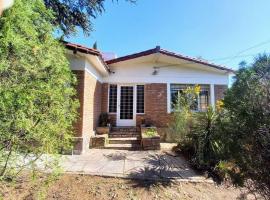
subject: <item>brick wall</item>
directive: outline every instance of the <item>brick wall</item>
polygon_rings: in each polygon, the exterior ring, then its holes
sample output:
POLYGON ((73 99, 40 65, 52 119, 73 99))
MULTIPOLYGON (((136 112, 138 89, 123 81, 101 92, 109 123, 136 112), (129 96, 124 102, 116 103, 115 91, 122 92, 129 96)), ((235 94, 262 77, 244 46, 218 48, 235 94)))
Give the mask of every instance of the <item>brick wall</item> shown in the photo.
MULTIPOLYGON (((138 127, 141 123, 142 119, 143 119, 148 123, 152 124, 158 127, 166 127, 168 124, 170 120, 171 115, 167 113, 167 84, 165 83, 153 83, 151 84, 145 84, 145 113, 146 114, 142 115, 141 114, 136 116, 136 123, 138 127)), ((108 84, 103 82, 102 87, 102 112, 107 112, 108 110, 108 84)), ((224 93, 227 89, 227 85, 215 85, 214 89, 215 91, 215 99, 216 101, 224 98, 224 93)), ((113 126, 117 125, 116 124, 116 114, 109 114, 113 126)))
POLYGON ((89 145, 90 137, 94 135, 94 131, 97 125, 99 116, 101 112, 102 85, 102 84, 87 72, 83 71, 73 71, 77 78, 78 82, 76 87, 77 91, 77 97, 80 102, 80 107, 78 111, 80 117, 75 125, 74 125, 76 132, 77 141, 82 142, 82 144, 78 144, 74 145, 80 148, 73 149, 77 152, 74 153, 80 153, 88 149, 89 145))
POLYGON ((102 112, 107 112, 108 110, 108 85, 110 84, 106 83, 103 83, 102 86, 102 107, 101 105, 102 112))
POLYGON ((145 87, 145 117, 146 123, 150 123, 158 127, 162 127, 167 125, 169 121, 169 116, 167 112, 167 84, 165 83, 155 83, 151 84, 146 84, 145 87))
POLYGON ((93 131, 94 131, 97 125, 99 116, 101 112, 101 100, 102 88, 100 82, 99 82, 92 76, 87 72, 85 72, 84 89, 84 107, 83 112, 84 110, 83 117, 83 132, 89 134, 93 135, 93 131))
MULTIPOLYGON (((142 119, 145 119, 146 123, 150 123, 159 127, 166 126, 169 120, 169 116, 167 113, 167 84, 159 83, 154 83, 152 84, 146 84, 145 87, 145 114, 143 115, 141 114, 136 116, 136 123, 138 127, 141 123, 142 119)), ((102 112, 107 112, 108 110, 108 84, 103 82, 102 87, 102 112)), ((111 124, 116 127, 116 114, 109 114, 111 120, 111 124)))
POLYGON ((228 87, 227 85, 214 85, 215 98, 215 102, 224 98, 224 95, 228 87))
POLYGON ((75 136, 76 137, 81 137, 82 135, 82 130, 83 108, 83 98, 84 92, 83 94, 84 88, 84 71, 73 71, 73 72, 77 79, 77 83, 76 88, 77 93, 76 98, 79 99, 80 107, 78 109, 78 114, 79 114, 77 122, 74 124, 75 136))

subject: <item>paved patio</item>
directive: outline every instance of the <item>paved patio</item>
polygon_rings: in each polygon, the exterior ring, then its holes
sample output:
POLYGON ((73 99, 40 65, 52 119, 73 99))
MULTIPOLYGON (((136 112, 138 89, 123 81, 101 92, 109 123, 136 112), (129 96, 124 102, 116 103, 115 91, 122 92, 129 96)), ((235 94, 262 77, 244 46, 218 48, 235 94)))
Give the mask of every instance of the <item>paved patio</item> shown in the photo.
POLYGON ((62 165, 66 173, 75 173, 93 175, 114 177, 129 178, 152 180, 175 180, 180 181, 203 182, 212 182, 212 179, 207 179, 196 172, 191 168, 185 159, 179 156, 175 156, 171 153, 160 151, 132 151, 116 150, 96 149, 92 149, 84 155, 80 155, 66 156, 65 160, 62 165))

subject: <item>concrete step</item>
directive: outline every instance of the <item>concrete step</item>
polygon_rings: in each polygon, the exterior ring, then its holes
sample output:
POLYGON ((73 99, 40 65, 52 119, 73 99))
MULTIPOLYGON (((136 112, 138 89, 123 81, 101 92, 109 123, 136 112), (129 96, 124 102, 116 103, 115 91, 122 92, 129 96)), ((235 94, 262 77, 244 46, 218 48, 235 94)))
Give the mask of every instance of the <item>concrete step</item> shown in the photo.
POLYGON ((107 144, 105 147, 105 149, 109 149, 122 150, 141 150, 141 145, 137 144, 107 144))
POLYGON ((140 139, 139 139, 136 137, 129 137, 127 138, 109 138, 109 144, 140 144, 140 139))
POLYGON ((109 134, 109 138, 128 138, 135 137, 140 138, 140 133, 138 132, 110 132, 109 134))
POLYGON ((139 128, 135 127, 112 127, 111 130, 113 132, 136 132, 140 131, 139 128))

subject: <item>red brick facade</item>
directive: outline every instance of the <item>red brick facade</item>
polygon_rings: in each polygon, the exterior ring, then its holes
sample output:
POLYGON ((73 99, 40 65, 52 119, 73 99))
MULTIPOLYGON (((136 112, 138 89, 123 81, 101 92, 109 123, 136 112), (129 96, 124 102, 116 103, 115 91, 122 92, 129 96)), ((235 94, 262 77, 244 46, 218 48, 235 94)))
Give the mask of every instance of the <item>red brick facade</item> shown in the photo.
POLYGON ((149 123, 154 125, 158 127, 162 127, 167 126, 170 117, 167 111, 167 84, 165 83, 155 83, 151 84, 146 84, 145 87, 145 119, 146 123, 149 123))
POLYGON ((78 110, 79 114, 79 118, 77 122, 74 126, 76 131, 75 136, 75 142, 74 153, 80 153, 85 150, 89 148, 89 141, 91 136, 94 135, 94 131, 97 125, 99 116, 101 112, 102 86, 100 82, 95 79, 92 75, 85 71, 81 71, 73 71, 77 78, 77 87, 76 85, 77 93, 77 97, 80 103, 80 107, 78 110))
MULTIPOLYGON (((80 102, 80 107, 78 111, 80 117, 75 125, 77 142, 75 145, 75 150, 79 153, 85 149, 87 149, 89 145, 90 136, 94 135, 94 131, 98 124, 98 119, 101 112, 108 112, 108 83, 104 83, 102 84, 87 72, 83 71, 73 71, 78 80, 77 88, 78 96, 77 96, 80 102)), ((139 126, 143 120, 147 123, 155 126, 162 130, 162 127, 167 127, 170 120, 170 115, 167 110, 167 83, 153 83, 149 84, 145 84, 145 114, 136 114, 136 125, 139 126)), ((215 100, 222 99, 227 88, 227 85, 215 85, 214 89, 215 91, 215 100)), ((113 114, 109 114, 112 126, 116 126, 116 113, 113 114)))
MULTIPOLYGON (((166 127, 168 124, 170 120, 171 115, 169 113, 168 115, 167 106, 167 84, 165 83, 153 83, 149 84, 145 84, 145 114, 137 114, 136 117, 136 125, 139 126, 144 119, 146 123, 152 124, 158 127, 166 127)), ((102 86, 102 112, 108 112, 108 83, 103 83, 102 86)), ((215 85, 214 90, 215 88, 215 99, 216 101, 221 99, 224 98, 224 93, 227 89, 227 85, 215 85)), ((116 114, 109 114, 111 120, 111 124, 116 127, 116 114)))
MULTIPOLYGON (((138 127, 141 123, 143 119, 144 119, 146 123, 155 124, 153 125, 160 126, 166 126, 169 120, 169 116, 167 113, 167 84, 159 83, 155 83, 151 84, 145 84, 145 114, 137 114, 136 117, 136 124, 138 127)), ((103 82, 102 87, 102 112, 108 112, 108 84, 103 82)), ((112 126, 116 126, 116 114, 109 114, 112 126)))
POLYGON ((78 109, 78 115, 79 113, 78 119, 74 126, 75 132, 75 137, 81 137, 82 135, 82 128, 83 110, 83 106, 84 88, 84 71, 73 71, 73 72, 77 79, 77 84, 76 86, 77 94, 76 98, 79 99, 80 107, 78 109))

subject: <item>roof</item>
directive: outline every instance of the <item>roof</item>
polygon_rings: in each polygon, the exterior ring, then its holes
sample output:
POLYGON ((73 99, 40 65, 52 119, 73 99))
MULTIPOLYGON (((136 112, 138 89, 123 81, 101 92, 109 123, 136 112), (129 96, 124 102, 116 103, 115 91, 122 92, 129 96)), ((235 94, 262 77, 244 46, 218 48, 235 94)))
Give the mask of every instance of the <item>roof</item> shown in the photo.
POLYGON ((90 48, 77 44, 64 41, 62 41, 67 49, 75 51, 79 51, 79 52, 88 54, 97 55, 101 55, 101 54, 98 50, 91 48, 90 48))
POLYGON ((158 53, 169 56, 181 59, 200 64, 209 66, 210 67, 229 72, 233 72, 234 74, 234 70, 231 69, 221 65, 219 65, 212 63, 207 62, 207 61, 196 58, 191 57, 182 55, 181 54, 177 54, 173 52, 168 51, 160 48, 160 46, 156 46, 158 47, 151 49, 137 53, 132 54, 121 57, 114 59, 106 61, 107 64, 112 64, 116 63, 133 59, 141 57, 146 56, 153 54, 158 53))
POLYGON ((102 56, 101 52, 95 49, 86 47, 78 44, 68 42, 64 41, 62 41, 67 49, 72 50, 74 53, 79 52, 86 54, 94 55, 99 57, 100 60, 108 72, 109 71, 110 71, 109 67, 102 57, 102 56))

